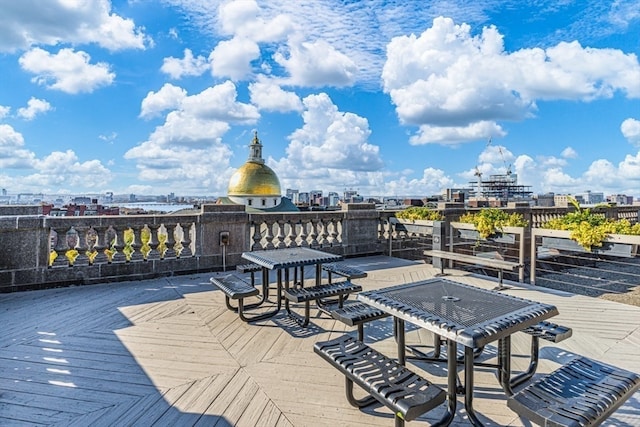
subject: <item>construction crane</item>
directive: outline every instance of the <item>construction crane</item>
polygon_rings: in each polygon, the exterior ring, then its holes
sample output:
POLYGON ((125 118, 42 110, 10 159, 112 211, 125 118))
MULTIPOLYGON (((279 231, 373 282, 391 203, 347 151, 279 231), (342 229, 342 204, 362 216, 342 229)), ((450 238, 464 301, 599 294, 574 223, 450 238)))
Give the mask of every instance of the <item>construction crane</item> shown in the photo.
POLYGON ((477 165, 476 165, 474 173, 475 174, 473 175, 478 177, 477 186, 477 192, 476 197, 479 198, 481 197, 481 179, 482 173, 479 169, 477 165))
POLYGON ((512 171, 511 170, 511 164, 507 164, 503 151, 501 146, 498 146, 498 149, 502 159, 504 165, 506 169, 506 175, 511 175, 512 171))

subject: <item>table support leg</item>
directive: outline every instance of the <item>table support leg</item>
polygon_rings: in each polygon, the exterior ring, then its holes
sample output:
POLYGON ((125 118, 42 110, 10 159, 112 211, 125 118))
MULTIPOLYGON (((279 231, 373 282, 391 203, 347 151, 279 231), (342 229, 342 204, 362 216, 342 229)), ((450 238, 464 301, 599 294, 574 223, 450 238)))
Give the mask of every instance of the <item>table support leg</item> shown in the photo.
POLYGON ((498 341, 498 354, 499 376, 499 381, 508 397, 509 396, 513 395, 511 377, 511 336, 506 336, 498 341))
POLYGON ((398 361, 401 365, 405 365, 406 363, 405 335, 405 322, 403 319, 395 318, 395 330, 397 341, 398 361))
POLYGON ((432 427, 442 427, 449 426, 455 417, 457 404, 457 343, 453 340, 447 339, 447 388, 447 410, 443 417, 432 425, 432 427))
POLYGON ((470 347, 465 347, 464 365, 465 377, 464 381, 465 385, 465 407, 470 423, 475 426, 484 426, 477 417, 473 408, 473 398, 474 376, 474 349, 470 347))

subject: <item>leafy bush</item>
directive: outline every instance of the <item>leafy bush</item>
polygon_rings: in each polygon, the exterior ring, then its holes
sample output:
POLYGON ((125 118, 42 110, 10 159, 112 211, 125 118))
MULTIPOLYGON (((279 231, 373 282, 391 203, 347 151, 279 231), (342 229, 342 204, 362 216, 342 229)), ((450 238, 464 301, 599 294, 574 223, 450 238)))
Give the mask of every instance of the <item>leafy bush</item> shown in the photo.
POLYGON ((542 228, 548 229, 565 230, 570 231, 570 238, 575 241, 588 251, 591 251, 593 247, 601 247, 605 239, 611 234, 640 235, 640 222, 633 225, 626 219, 616 220, 606 218, 603 214, 597 213, 593 213, 590 209, 581 207, 575 199, 570 201, 576 210, 561 217, 551 220, 543 224, 542 228))
POLYGON ((396 218, 414 220, 443 220, 444 217, 439 211, 425 207, 417 207, 413 206, 405 209, 395 214, 396 218))
POLYGON ((511 226, 516 227, 525 227, 529 224, 524 218, 522 214, 516 213, 509 214, 500 209, 494 208, 489 208, 474 212, 469 212, 462 215, 458 221, 460 222, 473 224, 476 228, 481 238, 486 238, 498 232, 502 231, 503 227, 511 226))

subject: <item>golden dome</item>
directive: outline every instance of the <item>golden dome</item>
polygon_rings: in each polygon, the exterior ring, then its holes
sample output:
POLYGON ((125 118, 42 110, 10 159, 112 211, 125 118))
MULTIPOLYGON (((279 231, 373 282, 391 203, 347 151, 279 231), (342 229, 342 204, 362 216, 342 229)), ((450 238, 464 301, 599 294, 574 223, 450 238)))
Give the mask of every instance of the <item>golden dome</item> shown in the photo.
POLYGON ((264 164, 248 161, 235 172, 230 179, 228 189, 228 196, 247 196, 251 195, 266 196, 281 196, 281 189, 279 179, 273 170, 264 164))

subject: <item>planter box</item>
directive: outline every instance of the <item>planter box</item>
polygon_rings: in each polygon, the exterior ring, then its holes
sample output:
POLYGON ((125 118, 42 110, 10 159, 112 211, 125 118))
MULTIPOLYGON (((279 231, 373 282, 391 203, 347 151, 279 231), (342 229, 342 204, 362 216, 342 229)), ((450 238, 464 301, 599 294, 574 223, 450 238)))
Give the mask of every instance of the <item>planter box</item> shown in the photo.
MULTIPOLYGON (((542 237, 542 247, 574 252, 599 254, 602 255, 622 257, 634 257, 637 253, 638 244, 630 243, 623 243, 609 239, 605 240, 601 247, 593 247, 590 252, 576 242, 568 237, 569 232, 567 231, 567 237, 542 237)), ((613 240, 624 240, 624 236, 614 238, 613 240)), ((638 237, 636 236, 626 236, 629 237, 638 237)))
POLYGON ((401 231, 412 234, 427 235, 433 235, 433 220, 412 220, 396 218, 390 218, 390 221, 395 224, 396 231, 401 231))
POLYGON ((516 240, 514 234, 502 232, 498 232, 486 238, 481 238, 479 233, 472 224, 462 223, 454 222, 456 223, 452 223, 452 227, 455 228, 458 233, 460 238, 471 240, 479 240, 495 242, 497 243, 514 244, 516 240))

